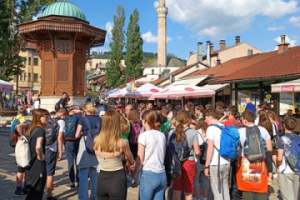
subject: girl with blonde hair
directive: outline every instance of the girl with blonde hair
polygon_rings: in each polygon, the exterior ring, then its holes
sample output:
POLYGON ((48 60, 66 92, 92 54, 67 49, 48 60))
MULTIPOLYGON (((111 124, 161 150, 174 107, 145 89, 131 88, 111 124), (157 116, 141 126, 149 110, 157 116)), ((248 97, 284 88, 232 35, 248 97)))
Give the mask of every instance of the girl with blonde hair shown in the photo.
POLYGON ((88 153, 86 149, 86 144, 85 142, 87 138, 88 133, 94 128, 93 132, 99 133, 100 131, 102 120, 100 117, 96 116, 97 109, 93 105, 92 103, 87 103, 84 107, 85 116, 80 119, 77 126, 75 138, 80 138, 78 154, 77 155, 77 165, 79 181, 79 185, 78 200, 84 200, 89 199, 88 192, 89 185, 88 178, 89 176, 90 178, 91 197, 96 199, 96 195, 97 177, 98 175, 96 170, 98 165, 98 162, 95 154, 88 153))
POLYGON ((125 152, 131 165, 131 170, 134 170, 135 166, 135 162, 129 147, 128 141, 120 138, 121 120, 120 116, 118 112, 114 110, 109 110, 106 114, 102 124, 101 130, 99 135, 95 138, 94 143, 94 150, 100 165, 100 172, 98 177, 97 186, 97 200, 108 199, 112 199, 125 200, 127 195, 127 189, 126 176, 122 161, 123 155, 125 152))

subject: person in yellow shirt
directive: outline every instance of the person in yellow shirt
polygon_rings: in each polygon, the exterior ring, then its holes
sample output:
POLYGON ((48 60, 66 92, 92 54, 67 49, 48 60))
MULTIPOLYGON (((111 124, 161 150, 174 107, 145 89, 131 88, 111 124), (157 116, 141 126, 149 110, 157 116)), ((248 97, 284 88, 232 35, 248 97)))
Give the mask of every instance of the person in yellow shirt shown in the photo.
POLYGON ((22 124, 26 120, 24 116, 26 112, 26 109, 24 107, 20 107, 18 110, 18 115, 12 120, 18 119, 19 120, 19 124, 22 124))

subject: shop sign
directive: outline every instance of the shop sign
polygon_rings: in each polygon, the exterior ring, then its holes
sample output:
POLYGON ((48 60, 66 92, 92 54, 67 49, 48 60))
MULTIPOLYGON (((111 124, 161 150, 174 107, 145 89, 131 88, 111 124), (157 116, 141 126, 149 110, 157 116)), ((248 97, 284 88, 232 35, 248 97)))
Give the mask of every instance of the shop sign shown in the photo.
POLYGON ((294 92, 294 85, 284 85, 282 86, 281 87, 281 92, 294 92))
POLYGON ((266 97, 267 99, 271 99, 272 95, 271 94, 267 94, 266 97))
MULTIPOLYGON (((237 86, 239 88, 248 88, 255 87, 259 87, 259 82, 247 82, 243 83, 238 83, 237 86)), ((266 82, 262 82, 262 86, 264 87, 265 86, 272 86, 270 85, 274 82, 272 81, 264 81, 266 82)))
POLYGON ((259 87, 259 82, 247 82, 243 83, 238 83, 237 86, 239 88, 244 88, 255 87, 259 87))

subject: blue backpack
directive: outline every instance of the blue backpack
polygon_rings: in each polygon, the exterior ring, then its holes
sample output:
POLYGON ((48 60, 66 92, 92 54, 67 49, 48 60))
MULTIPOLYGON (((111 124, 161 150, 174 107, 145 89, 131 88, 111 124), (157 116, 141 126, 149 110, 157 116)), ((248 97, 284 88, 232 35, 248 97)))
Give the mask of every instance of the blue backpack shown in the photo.
POLYGON ((73 140, 77 139, 75 138, 77 122, 77 118, 76 115, 71 115, 65 119, 66 128, 65 135, 64 133, 65 140, 73 140))
POLYGON ((12 122, 12 123, 9 136, 9 144, 11 147, 15 147, 18 140, 18 133, 15 129, 15 126, 19 124, 20 124, 19 119, 16 119, 16 116, 13 121, 12 122))
POLYGON ((235 159, 238 155, 239 144, 239 140, 240 136, 237 128, 235 127, 237 126, 225 126, 223 127, 217 124, 213 124, 213 126, 215 126, 221 129, 220 148, 221 149, 217 149, 220 155, 221 156, 225 158, 235 159))
POLYGON ((295 171, 300 171, 300 137, 296 135, 292 134, 285 134, 291 141, 290 153, 289 154, 286 158, 287 162, 292 170, 295 171))
POLYGON ((100 129, 100 124, 96 127, 94 127, 92 128, 90 123, 88 119, 87 118, 87 117, 82 118, 84 119, 86 124, 88 128, 88 133, 85 140, 85 136, 84 138, 85 142, 86 148, 87 153, 91 154, 95 154, 95 152, 93 148, 94 144, 94 138, 99 135, 100 129))

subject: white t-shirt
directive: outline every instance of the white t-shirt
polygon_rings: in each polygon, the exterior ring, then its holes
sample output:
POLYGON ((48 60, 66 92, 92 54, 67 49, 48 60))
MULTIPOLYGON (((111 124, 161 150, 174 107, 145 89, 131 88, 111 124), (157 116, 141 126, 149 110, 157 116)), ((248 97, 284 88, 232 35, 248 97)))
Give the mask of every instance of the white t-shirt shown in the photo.
POLYGON ((138 138, 138 143, 139 143, 145 147, 145 151, 144 162, 143 170, 155 172, 153 173, 161 173, 165 171, 164 162, 166 147, 166 140, 165 136, 162 132, 155 130, 149 130, 151 131, 146 131, 140 134, 138 138), (150 159, 149 157, 152 152, 150 159), (153 148, 154 152, 152 154, 153 148))
MULTIPOLYGON (((246 139, 246 128, 244 127, 239 129, 238 129, 240 136, 240 143, 241 147, 239 151, 239 156, 243 157, 244 155, 244 143, 246 139)), ((269 133, 264 127, 258 126, 258 127, 260 131, 260 133, 265 141, 269 139, 270 139, 270 135, 269 133)), ((249 127, 253 127, 255 125, 249 125, 249 127)))
MULTIPOLYGON (((221 133, 221 129, 217 127, 212 125, 213 126, 209 126, 206 133, 207 139, 210 140, 214 141, 214 150, 212 159, 210 165, 218 165, 218 161, 219 153, 217 149, 220 149, 220 143, 221 133)), ((221 157, 220 158, 220 165, 230 164, 230 159, 225 158, 221 157)), ((216 123, 219 125, 224 127, 224 125, 220 123, 216 123)))
MULTIPOLYGON (((58 135, 59 132, 65 132, 66 130, 65 121, 63 120, 59 120, 57 121, 58 125, 58 132, 56 134, 58 135)), ((55 152, 57 152, 58 148, 58 142, 57 139, 54 143, 48 146, 45 147, 48 148, 52 151, 55 152)))
POLYGON ((39 109, 40 107, 40 101, 36 100, 34 103, 34 109, 39 109))

